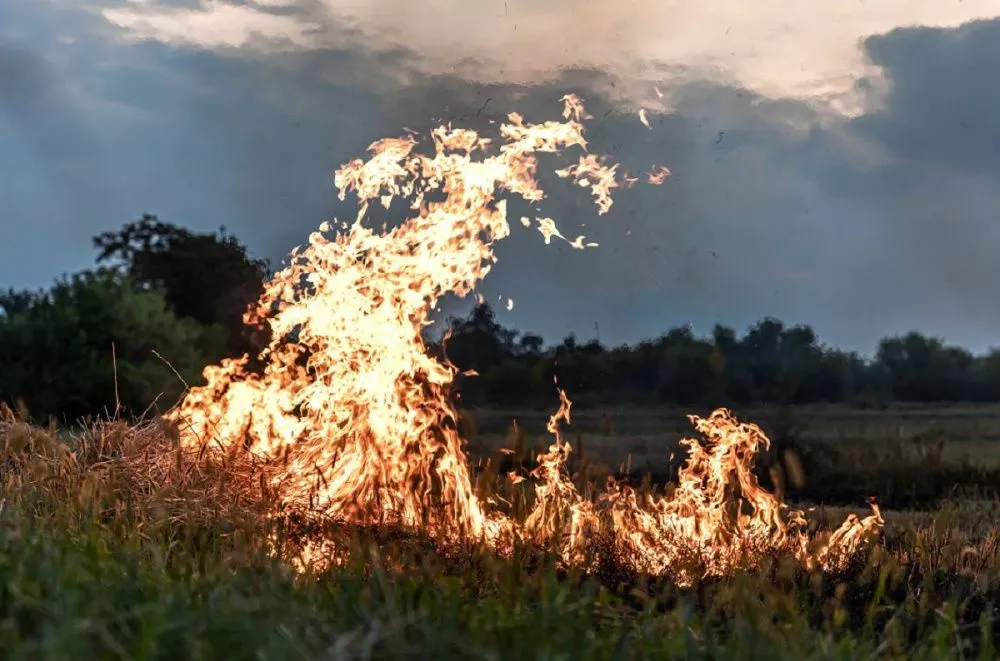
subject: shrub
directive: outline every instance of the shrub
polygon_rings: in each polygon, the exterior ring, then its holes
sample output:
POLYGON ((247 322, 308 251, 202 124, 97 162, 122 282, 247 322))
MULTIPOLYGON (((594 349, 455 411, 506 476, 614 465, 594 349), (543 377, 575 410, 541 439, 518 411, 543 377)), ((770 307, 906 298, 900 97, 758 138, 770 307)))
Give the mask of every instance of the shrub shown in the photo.
POLYGON ((106 270, 86 272, 56 282, 50 290, 32 296, 15 309, 0 317, 0 401, 21 401, 36 419, 55 417, 76 422, 83 416, 121 413, 140 414, 152 405, 161 409, 172 405, 188 383, 197 380, 204 364, 218 352, 224 335, 218 327, 205 327, 192 320, 179 318, 168 308, 162 294, 157 290, 136 288, 128 278, 106 270))

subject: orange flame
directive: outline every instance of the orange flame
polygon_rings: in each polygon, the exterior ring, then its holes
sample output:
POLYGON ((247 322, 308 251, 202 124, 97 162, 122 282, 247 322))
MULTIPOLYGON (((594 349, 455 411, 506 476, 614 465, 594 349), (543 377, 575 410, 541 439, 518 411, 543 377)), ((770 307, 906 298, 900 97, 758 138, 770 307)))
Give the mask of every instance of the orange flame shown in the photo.
MULTIPOLYGON (((788 511, 757 483, 752 471, 754 455, 768 442, 757 426, 739 423, 724 409, 692 421, 708 442, 685 441, 690 456, 670 497, 656 497, 613 483, 597 497, 583 497, 569 479, 565 464, 572 448, 560 438, 559 425, 570 420, 570 401, 560 389, 560 407, 548 425, 556 440, 531 475, 535 500, 525 520, 515 520, 475 493, 449 390, 457 369, 429 355, 422 334, 440 297, 449 292, 467 296, 492 268, 495 243, 510 235, 505 192, 535 203, 546 197, 537 180, 537 154, 587 146, 581 121, 589 118, 579 97, 566 95, 562 122, 528 123, 515 112, 500 126, 501 146, 471 130, 443 126, 432 130, 433 155, 420 154, 413 135, 373 142, 368 160, 355 159, 335 172, 341 200, 352 190, 361 204, 356 220, 330 239, 326 222, 271 281, 246 322, 268 324, 274 339, 261 356, 263 371, 251 374, 246 357, 205 369, 206 386, 193 389, 169 417, 180 425, 183 445, 221 452, 249 451, 276 467, 274 484, 286 505, 306 507, 340 521, 364 525, 392 524, 421 529, 446 544, 476 539, 506 554, 517 539, 555 547, 567 564, 592 563, 590 539, 608 540, 616 561, 637 571, 669 575, 682 583, 756 564, 768 553, 791 552, 808 565, 840 567, 883 522, 876 507, 866 520, 850 519, 825 541, 809 540, 802 512, 788 511), (375 233, 364 224, 373 200, 388 209, 395 199, 408 200, 415 214, 397 227, 375 233)), ((556 174, 590 190, 601 215, 611 209, 613 191, 629 179, 603 158, 587 153, 556 174)), ((594 245, 564 238, 550 218, 535 219, 547 244, 554 235, 577 249, 594 245)), ((662 167, 649 183, 670 172, 662 167)))
POLYGON ((649 172, 647 174, 647 183, 654 185, 662 185, 671 174, 671 171, 665 166, 659 165, 649 172))

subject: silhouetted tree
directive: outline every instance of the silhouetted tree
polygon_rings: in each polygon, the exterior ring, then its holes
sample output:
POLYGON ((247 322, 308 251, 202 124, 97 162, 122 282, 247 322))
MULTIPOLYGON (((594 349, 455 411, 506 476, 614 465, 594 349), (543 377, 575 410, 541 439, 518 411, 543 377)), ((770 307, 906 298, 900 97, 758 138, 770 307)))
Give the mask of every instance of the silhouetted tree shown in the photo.
POLYGON ((178 315, 192 319, 204 325, 218 325, 226 331, 225 355, 255 354, 263 345, 265 338, 244 326, 243 316, 249 305, 259 298, 269 271, 267 261, 250 257, 246 247, 222 228, 216 233, 197 233, 159 220, 155 215, 145 214, 140 220, 126 224, 122 229, 101 234, 92 240, 99 251, 97 264, 110 263, 139 287, 161 290, 168 304, 178 315))
POLYGON ((462 372, 473 371, 475 376, 460 375, 456 381, 463 405, 545 406, 553 403, 553 381, 570 391, 579 405, 672 403, 686 406, 775 404, 782 408, 817 402, 842 402, 865 406, 882 406, 891 400, 934 401, 965 399, 1000 399, 1000 351, 986 357, 974 358, 968 352, 916 334, 882 340, 876 361, 867 362, 856 354, 822 347, 813 328, 804 325, 788 326, 773 317, 764 319, 750 327, 742 337, 735 330, 717 324, 708 338, 697 338, 690 327, 673 328, 656 339, 607 349, 596 340, 581 342, 573 333, 546 350, 542 337, 502 327, 489 304, 480 303, 464 317, 450 319, 444 341, 428 341, 429 350, 452 361, 462 372))
POLYGON ((519 341, 519 352, 521 356, 537 357, 541 357, 544 342, 543 338, 535 334, 527 333, 522 335, 519 341))
POLYGON ((716 384, 718 376, 712 366, 711 358, 713 351, 713 345, 695 338, 689 327, 671 330, 661 341, 662 347, 659 357, 659 373, 658 398, 662 401, 691 406, 701 403, 710 395, 719 393, 716 384))
POLYGON ((12 315, 28 309, 42 296, 42 292, 36 292, 25 290, 15 290, 11 288, 4 292, 0 292, 0 314, 7 315, 12 315))
POLYGON ((466 318, 451 319, 449 326, 450 333, 445 343, 445 349, 449 359, 466 370, 475 370, 481 372, 497 366, 505 360, 514 356, 517 332, 506 329, 496 322, 494 310, 486 302, 475 306, 466 318))
POLYGON ((1000 401, 1000 350, 992 349, 987 354, 976 361, 976 399, 984 401, 1000 401))

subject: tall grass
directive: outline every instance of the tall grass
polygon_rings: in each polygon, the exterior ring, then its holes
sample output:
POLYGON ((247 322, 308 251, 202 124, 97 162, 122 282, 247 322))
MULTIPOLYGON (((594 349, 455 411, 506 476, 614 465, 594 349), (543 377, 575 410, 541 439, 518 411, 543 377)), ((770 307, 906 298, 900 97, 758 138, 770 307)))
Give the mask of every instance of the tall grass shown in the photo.
POLYGON ((221 457, 180 452, 170 429, 153 421, 139 426, 103 422, 69 439, 23 423, 6 411, 0 417, 0 650, 10 659, 333 659, 406 658, 567 659, 714 658, 737 659, 992 658, 995 650, 1000 581, 1000 530, 991 521, 993 511, 958 503, 926 522, 899 516, 879 545, 841 576, 814 575, 779 557, 757 570, 680 590, 666 580, 630 575, 610 567, 591 575, 561 571, 547 557, 524 548, 514 562, 474 549, 442 551, 411 533, 381 530, 312 530, 291 515, 274 519, 263 515, 275 506, 263 467, 244 455, 221 457), (309 534, 335 534, 352 552, 349 563, 324 571, 295 572, 280 556, 309 534))

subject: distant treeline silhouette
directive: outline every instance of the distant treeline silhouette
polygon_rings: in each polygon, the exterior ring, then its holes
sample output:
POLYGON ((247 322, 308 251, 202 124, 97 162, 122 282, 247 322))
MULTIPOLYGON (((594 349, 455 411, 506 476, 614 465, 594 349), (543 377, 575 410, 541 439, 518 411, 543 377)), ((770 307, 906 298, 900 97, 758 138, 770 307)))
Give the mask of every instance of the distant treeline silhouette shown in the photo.
POLYGON ((476 306, 467 317, 449 321, 450 337, 437 349, 462 370, 474 370, 476 375, 458 377, 458 388, 464 406, 551 407, 555 377, 579 405, 725 405, 842 403, 865 407, 881 407, 893 402, 1000 402, 1000 350, 976 357, 965 349, 947 346, 939 339, 912 332, 880 341, 874 359, 866 360, 857 354, 823 346, 808 325, 787 326, 774 318, 764 318, 740 336, 735 330, 717 324, 710 337, 696 337, 688 327, 674 328, 657 338, 626 346, 604 347, 596 339, 581 344, 572 335, 548 349, 542 337, 501 327, 488 303, 476 306))
MULTIPOLYGON (((0 291, 0 401, 23 407, 37 420, 56 418, 64 422, 111 413, 130 415, 169 408, 187 385, 198 384, 202 368, 225 357, 254 354, 269 341, 266 329, 247 329, 242 312, 257 299, 270 272, 267 262, 251 257, 246 248, 227 232, 198 233, 147 216, 94 238, 98 267, 60 279, 45 291, 0 291)), ((628 346, 606 347, 595 341, 581 343, 571 336, 551 347, 539 336, 501 327, 489 306, 481 303, 467 317, 449 320, 450 339, 429 346, 462 369, 479 375, 458 377, 456 392, 462 406, 552 408, 555 378, 578 405, 790 405, 826 402, 880 407, 895 401, 915 402, 1000 401, 1000 350, 980 357, 915 332, 881 341, 874 360, 823 346, 809 326, 787 327, 778 320, 764 319, 740 336, 734 329, 717 326, 709 338, 697 337, 687 328, 672 329, 658 338, 628 346)))

